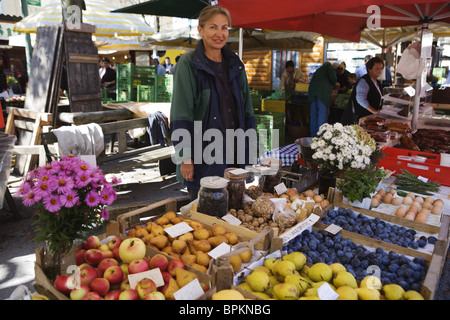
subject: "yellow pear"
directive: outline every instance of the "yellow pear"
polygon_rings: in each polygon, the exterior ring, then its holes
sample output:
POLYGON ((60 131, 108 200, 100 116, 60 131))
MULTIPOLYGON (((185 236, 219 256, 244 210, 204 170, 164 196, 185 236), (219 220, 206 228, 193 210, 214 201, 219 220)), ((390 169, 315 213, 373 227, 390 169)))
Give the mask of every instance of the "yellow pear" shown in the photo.
POLYGON ((176 239, 172 241, 172 247, 174 252, 178 253, 183 254, 186 249, 187 249, 187 245, 185 241, 176 239))
POLYGON ((214 236, 220 235, 224 235, 228 232, 226 228, 221 225, 214 223, 213 224, 211 228, 214 236))
POLYGON ((274 265, 272 271, 272 273, 276 276, 279 281, 283 281, 286 276, 290 274, 294 274, 296 270, 294 263, 290 261, 280 261, 274 265))
POLYGON ((405 293, 404 289, 399 285, 397 284, 387 284, 383 286, 383 288, 384 294, 387 300, 403 300, 403 296, 405 293))
POLYGON ((230 264, 232 267, 234 272, 236 272, 240 270, 242 264, 242 260, 240 256, 241 255, 236 255, 229 258, 230 264))
POLYGON ((208 230, 203 228, 195 230, 192 232, 194 239, 199 240, 207 240, 209 238, 210 234, 208 230))
POLYGON ((292 275, 287 275, 284 280, 286 284, 287 283, 291 283, 296 285, 299 291, 299 295, 301 295, 310 287, 308 283, 304 278, 299 275, 295 274, 290 274, 292 275))
POLYGON ((278 263, 279 261, 280 263, 280 260, 273 258, 266 258, 264 262, 264 266, 266 267, 273 272, 272 270, 273 270, 274 265, 278 263))
POLYGON ((245 281, 249 284, 253 291, 262 292, 264 292, 269 286, 269 277, 265 272, 259 271, 253 271, 252 273, 247 276, 245 281))
POLYGON ((308 276, 315 282, 326 281, 326 282, 330 282, 332 278, 332 271, 331 267, 324 263, 318 262, 320 263, 316 263, 309 268, 308 276))
POLYGON ((337 274, 338 272, 343 271, 347 271, 344 265, 343 265, 339 263, 334 263, 330 265, 331 268, 333 272, 333 276, 337 274))
POLYGON ((254 292, 253 290, 247 282, 243 282, 236 287, 238 287, 243 290, 250 292, 254 292))
POLYGON ((257 296, 265 300, 268 300, 272 298, 267 294, 263 292, 252 292, 252 294, 257 296))
MULTIPOLYGON (((164 295, 167 300, 175 300, 174 295, 174 293, 180 289, 180 288, 177 283, 177 282, 174 278, 170 278, 168 286, 164 292, 164 295)), ((178 268, 176 269, 180 269, 182 268, 178 268)))
POLYGON ((303 296, 298 299, 300 300, 322 300, 317 296, 303 296))
POLYGON ((292 252, 282 257, 282 260, 287 261, 292 261, 290 262, 294 263, 296 271, 297 270, 301 270, 305 264, 307 259, 305 255, 303 253, 299 252, 292 252))
POLYGON ((423 296, 418 292, 414 290, 408 290, 403 294, 403 298, 406 300, 425 300, 423 296))
POLYGON ((336 300, 358 300, 358 295, 355 289, 351 287, 347 286, 341 286, 337 288, 336 291, 339 295, 339 298, 336 300))
POLYGON ((258 266, 254 268, 253 271, 262 271, 269 275, 270 276, 272 274, 270 270, 267 267, 263 266, 258 266))
POLYGON ((211 296, 212 300, 245 300, 245 297, 239 291, 232 289, 226 289, 215 293, 211 296))
POLYGON ((250 248, 249 250, 242 252, 240 255, 243 263, 249 262, 252 258, 253 254, 250 248))
POLYGON ((357 282, 355 278, 350 272, 345 271, 341 271, 337 273, 333 279, 333 283, 336 288, 343 286, 348 286, 353 288, 357 288, 358 286, 357 282))
POLYGON ((227 232, 225 235, 227 238, 229 242, 229 244, 233 245, 239 242, 239 238, 237 234, 233 232, 227 232))
POLYGON ((273 290, 274 295, 279 299, 282 300, 297 300, 299 297, 300 293, 299 289, 296 284, 290 283, 281 283, 274 285, 273 290))
POLYGON ((176 268, 175 271, 175 278, 178 285, 181 288, 191 282, 192 280, 197 279, 197 275, 195 273, 188 270, 186 270, 183 268, 176 268))
POLYGON ((379 278, 375 276, 371 275, 364 277, 362 281, 361 279, 360 286, 361 288, 366 287, 370 289, 374 289, 378 290, 382 288, 382 284, 379 278))
POLYGON ((375 289, 371 289, 367 287, 363 287, 361 288, 357 288, 355 289, 358 295, 359 300, 380 300, 381 298, 380 292, 379 291, 375 289))

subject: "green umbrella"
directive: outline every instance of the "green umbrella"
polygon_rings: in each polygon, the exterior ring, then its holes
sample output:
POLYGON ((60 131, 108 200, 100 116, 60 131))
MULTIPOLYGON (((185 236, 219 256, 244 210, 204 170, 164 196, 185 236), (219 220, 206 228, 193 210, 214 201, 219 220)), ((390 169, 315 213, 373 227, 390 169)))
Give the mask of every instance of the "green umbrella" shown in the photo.
POLYGON ((185 18, 196 19, 198 18, 199 14, 204 7, 210 5, 210 1, 204 0, 150 0, 142 3, 126 7, 112 11, 112 12, 129 13, 142 14, 160 16, 165 16, 185 18))

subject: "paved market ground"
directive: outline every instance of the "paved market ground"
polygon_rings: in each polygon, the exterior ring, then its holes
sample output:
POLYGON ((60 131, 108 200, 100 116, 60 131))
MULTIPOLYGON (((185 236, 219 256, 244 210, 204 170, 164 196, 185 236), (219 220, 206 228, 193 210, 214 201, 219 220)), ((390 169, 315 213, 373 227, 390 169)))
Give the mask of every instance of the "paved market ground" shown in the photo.
MULTIPOLYGON (((0 300, 7 299, 18 286, 23 285, 33 292, 35 253, 35 249, 43 244, 33 242, 33 209, 24 207, 19 199, 15 198, 21 217, 18 221, 14 220, 13 216, 6 206, 0 210, 0 300)), ((149 164, 131 172, 118 174, 122 181, 122 187, 115 205, 119 208, 128 206, 132 203, 150 203, 171 197, 180 199, 182 204, 187 204, 187 192, 183 186, 177 182, 173 176, 168 176, 164 179, 160 177, 157 165, 149 164)), ((444 267, 438 291, 435 297, 436 300, 450 300, 450 256, 447 251, 447 258, 444 267)), ((16 190, 18 183, 14 183, 9 186, 12 194, 16 190)), ((105 230, 98 230, 99 235, 105 230)))

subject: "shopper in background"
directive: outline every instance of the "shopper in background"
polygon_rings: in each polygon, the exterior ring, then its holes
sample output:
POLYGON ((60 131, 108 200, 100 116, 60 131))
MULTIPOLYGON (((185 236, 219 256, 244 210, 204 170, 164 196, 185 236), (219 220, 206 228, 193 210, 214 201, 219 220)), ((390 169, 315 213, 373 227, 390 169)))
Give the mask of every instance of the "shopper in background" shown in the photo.
POLYGON ((338 93, 344 93, 348 91, 351 87, 351 86, 348 81, 348 77, 350 73, 346 68, 346 63, 343 61, 337 66, 336 71, 337 77, 337 81, 339 84, 338 93))
MULTIPOLYGON (((190 147, 177 150, 177 146, 181 141, 173 141, 175 148, 175 158, 177 162, 177 178, 186 185, 192 200, 197 198, 201 178, 208 176, 218 176, 223 177, 226 167, 244 167, 244 162, 249 163, 249 150, 250 147, 246 137, 244 141, 235 141, 234 155, 227 158, 226 137, 226 130, 232 130, 241 129, 245 131, 255 128, 255 121, 244 64, 236 54, 226 46, 231 20, 228 10, 216 5, 204 7, 199 16, 198 29, 201 39, 195 49, 183 55, 177 64, 173 85, 173 92, 170 116, 171 135, 173 139, 177 132, 189 132, 191 139, 188 143, 190 147), (195 138, 194 133, 194 121, 201 121, 201 132, 195 131, 196 136, 203 136, 208 129, 219 129, 222 135, 222 141, 209 141, 201 140, 202 146, 194 145, 195 138), (214 149, 214 157, 221 160, 206 164, 204 157, 198 162, 194 163, 194 149, 204 151, 207 147, 211 148, 211 142, 222 143, 223 151, 214 149), (237 146, 244 148, 237 158, 237 146), (227 161, 230 157, 234 159, 234 164, 227 161)), ((184 146, 187 141, 182 141, 184 146)))
POLYGON ((329 113, 331 92, 337 84, 337 79, 336 72, 331 63, 325 62, 322 66, 315 71, 311 80, 308 91, 308 101, 310 105, 310 136, 315 137, 321 125, 327 122, 329 113))
POLYGON ((359 124, 359 119, 366 116, 379 113, 382 107, 383 100, 382 99, 382 85, 378 78, 385 69, 384 62, 380 57, 374 57, 367 62, 367 73, 360 78, 355 85, 341 119, 341 123, 345 125, 352 124, 359 124))
POLYGON ((364 64, 360 66, 355 70, 355 75, 356 73, 357 79, 358 79, 363 76, 367 73, 366 65, 369 60, 373 58, 371 55, 366 55, 364 59, 364 64))
POLYGON ((101 81, 101 87, 104 88, 104 87, 109 88, 114 87, 116 83, 116 72, 111 66, 110 59, 106 57, 105 56, 102 60, 102 66, 99 70, 99 73, 101 81))
POLYGON ((167 73, 170 73, 170 71, 173 66, 173 64, 171 64, 170 57, 166 57, 165 59, 165 63, 162 65, 165 69, 166 74, 167 73))
POLYGON ((281 90, 285 90, 287 92, 291 92, 295 90, 296 84, 300 82, 304 83, 308 82, 305 79, 303 74, 299 68, 295 68, 294 61, 290 60, 286 62, 285 66, 285 70, 281 76, 280 87, 281 90))
POLYGON ((156 66, 156 71, 157 75, 164 75, 166 74, 166 70, 165 69, 159 62, 159 58, 155 58, 153 59, 156 66))
POLYGON ((170 72, 168 73, 173 74, 174 74, 176 65, 178 62, 180 58, 180 55, 178 55, 175 59, 175 63, 177 63, 170 68, 170 72))

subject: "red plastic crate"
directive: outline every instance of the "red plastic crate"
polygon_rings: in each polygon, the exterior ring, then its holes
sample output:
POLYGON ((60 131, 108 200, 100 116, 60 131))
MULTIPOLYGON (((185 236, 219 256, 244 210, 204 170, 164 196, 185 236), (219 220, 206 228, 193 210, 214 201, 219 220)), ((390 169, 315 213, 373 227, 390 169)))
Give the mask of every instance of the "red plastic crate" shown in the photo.
POLYGON ((401 169, 405 169, 417 176, 421 176, 433 181, 439 182, 441 185, 450 186, 450 167, 442 166, 440 164, 441 157, 440 154, 427 153, 423 152, 397 148, 389 147, 383 148, 383 153, 387 154, 385 158, 379 162, 378 167, 383 167, 388 170, 395 171, 394 175, 401 173, 401 169), (426 158, 425 162, 419 162, 409 158, 419 157, 417 156, 426 158))

